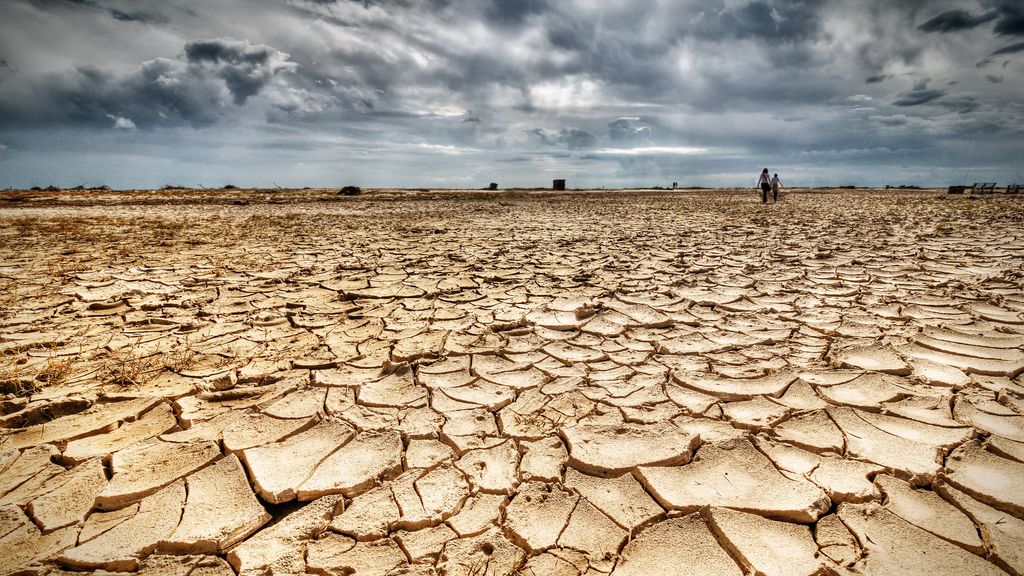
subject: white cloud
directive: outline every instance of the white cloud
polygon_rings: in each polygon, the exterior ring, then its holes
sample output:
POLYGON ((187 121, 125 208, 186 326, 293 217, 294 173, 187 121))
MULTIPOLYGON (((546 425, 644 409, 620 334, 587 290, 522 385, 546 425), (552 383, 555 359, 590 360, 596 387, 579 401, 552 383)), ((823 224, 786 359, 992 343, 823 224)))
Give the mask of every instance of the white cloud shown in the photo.
POLYGON ((117 130, 134 130, 137 128, 135 123, 131 119, 124 117, 120 116, 116 116, 108 114, 107 116, 111 119, 114 120, 114 124, 113 128, 117 130))
POLYGON ((689 155, 702 154, 707 152, 707 148, 693 147, 654 146, 650 147, 624 148, 605 148, 597 150, 593 153, 599 154, 627 156, 644 156, 667 155, 689 155))
POLYGON ((446 145, 423 143, 419 143, 412 146, 416 149, 428 152, 444 154, 445 155, 462 155, 469 151, 464 148, 452 145, 446 145))
POLYGON ((543 109, 584 108, 590 108, 606 103, 600 86, 589 78, 577 76, 539 83, 531 87, 529 91, 533 105, 543 109))

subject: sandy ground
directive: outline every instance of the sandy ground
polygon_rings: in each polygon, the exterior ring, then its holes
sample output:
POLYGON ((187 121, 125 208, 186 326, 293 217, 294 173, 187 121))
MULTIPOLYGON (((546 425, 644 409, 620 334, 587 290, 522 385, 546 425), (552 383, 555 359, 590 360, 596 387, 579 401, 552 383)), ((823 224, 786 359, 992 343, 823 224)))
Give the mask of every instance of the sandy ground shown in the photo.
POLYGON ((1024 574, 1024 197, 968 199, 935 192, 815 191, 786 194, 778 205, 762 206, 753 191, 458 192, 374 191, 348 198, 326 190, 242 191, 0 193, 0 574, 98 570, 179 576, 319 574, 960 574, 1024 574))

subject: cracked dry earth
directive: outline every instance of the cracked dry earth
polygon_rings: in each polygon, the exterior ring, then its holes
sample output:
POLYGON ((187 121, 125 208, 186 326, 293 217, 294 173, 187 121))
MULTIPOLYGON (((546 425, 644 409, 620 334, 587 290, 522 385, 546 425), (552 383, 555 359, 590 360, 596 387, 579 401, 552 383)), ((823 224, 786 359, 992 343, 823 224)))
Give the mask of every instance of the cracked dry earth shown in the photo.
POLYGON ((508 194, 377 192, 333 202, 288 192, 238 207, 228 197, 178 198, 110 194, 93 200, 59 196, 0 209, 0 348, 3 352, 0 448, 0 574, 124 571, 159 576, 320 575, 1024 574, 1024 205, 1010 196, 973 201, 935 193, 825 192, 788 195, 780 206, 760 206, 752 192, 508 194))

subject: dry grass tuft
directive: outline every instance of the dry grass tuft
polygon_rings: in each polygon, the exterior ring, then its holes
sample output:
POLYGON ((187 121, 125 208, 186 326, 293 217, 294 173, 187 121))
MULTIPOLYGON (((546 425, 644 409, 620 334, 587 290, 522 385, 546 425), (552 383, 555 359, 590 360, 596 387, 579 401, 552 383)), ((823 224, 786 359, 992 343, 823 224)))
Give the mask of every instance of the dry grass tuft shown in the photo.
POLYGON ((122 351, 112 352, 103 367, 103 372, 107 382, 123 386, 139 386, 145 383, 155 369, 159 368, 153 356, 143 356, 137 353, 133 347, 122 351))
POLYGON ((46 365, 35 378, 44 382, 49 385, 58 385, 64 383, 70 377, 73 372, 73 367, 76 361, 74 357, 59 358, 55 357, 51 357, 47 361, 46 365))
POLYGON ((177 348, 173 351, 162 356, 162 365, 164 369, 174 372, 179 372, 189 370, 195 367, 198 361, 197 353, 191 348, 187 339, 183 345, 177 348))
POLYGON ((28 372, 26 368, 28 357, 16 351, 10 350, 4 350, 0 355, 0 393, 11 394, 18 396, 27 395, 39 390, 35 380, 28 372))

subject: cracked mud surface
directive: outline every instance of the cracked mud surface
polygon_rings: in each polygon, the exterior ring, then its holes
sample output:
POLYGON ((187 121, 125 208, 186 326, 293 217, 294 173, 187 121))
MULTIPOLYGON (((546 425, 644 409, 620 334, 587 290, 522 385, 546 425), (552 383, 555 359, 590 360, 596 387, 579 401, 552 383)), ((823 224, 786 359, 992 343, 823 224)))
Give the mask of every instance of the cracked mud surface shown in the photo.
POLYGON ((430 193, 380 191, 345 199, 296 190, 264 194, 59 194, 0 207, 0 563, 0 574, 42 574, 84 570, 184 576, 250 575, 751 574, 1023 574, 1024 556, 1024 205, 1012 196, 973 201, 935 193, 823 192, 788 195, 779 206, 760 206, 752 192, 430 193))

